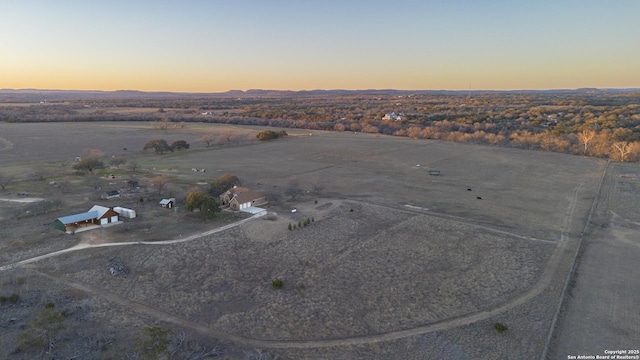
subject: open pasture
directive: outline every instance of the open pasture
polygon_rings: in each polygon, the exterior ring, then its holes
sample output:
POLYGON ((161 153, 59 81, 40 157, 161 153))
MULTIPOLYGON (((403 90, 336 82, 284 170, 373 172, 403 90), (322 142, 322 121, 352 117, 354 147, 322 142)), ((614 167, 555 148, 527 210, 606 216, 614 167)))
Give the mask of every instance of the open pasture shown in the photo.
MULTIPOLYGON (((279 196, 280 200, 266 207, 273 215, 200 240, 164 246, 133 246, 92 249, 42 261, 34 266, 59 278, 63 287, 81 283, 92 297, 109 290, 118 312, 129 311, 124 320, 104 305, 97 316, 108 326, 125 326, 108 320, 117 318, 130 324, 140 324, 136 309, 122 310, 128 300, 171 316, 155 319, 190 330, 188 324, 203 326, 224 341, 238 341, 239 346, 281 348, 283 358, 316 358, 312 349, 324 347, 313 341, 327 341, 334 358, 368 358, 381 356, 385 344, 399 348, 400 331, 415 344, 425 340, 435 347, 438 342, 426 336, 437 330, 462 353, 472 357, 477 348, 490 346, 495 333, 489 324, 485 332, 472 319, 499 318, 504 311, 516 340, 501 341, 502 350, 515 345, 514 354, 540 354, 570 262, 575 238, 581 233, 605 165, 601 160, 575 156, 351 133, 291 131, 294 136, 274 141, 207 147, 197 141, 205 133, 232 128, 219 125, 189 124, 184 129, 154 130, 146 123, 59 123, 55 124, 0 124, 0 135, 13 146, 1 152, 3 165, 9 168, 73 159, 83 147, 102 150, 107 155, 123 153, 151 175, 164 173, 174 182, 186 187, 229 173, 237 175, 247 186, 279 196), (189 150, 162 155, 141 152, 145 142, 153 138, 182 139, 193 144, 189 150), (293 200, 284 194, 291 177, 297 177, 305 190, 313 178, 324 186, 318 195, 306 192, 293 200), (111 278, 104 266, 116 255, 132 270, 127 278, 111 278), (289 231, 286 226, 310 215, 318 219, 309 226, 289 231), (287 342, 293 342, 312 352, 287 352, 287 342), (285 287, 277 291, 270 286, 272 278, 283 278, 285 287), (293 215, 287 210, 300 204, 301 211, 293 215), (357 345, 363 347, 361 355, 348 348, 357 345), (206 173, 192 173, 193 167, 206 168, 206 173), (56 134, 54 143, 43 140, 49 134, 56 134), (534 317, 535 330, 525 326, 534 317), (467 331, 474 334, 473 339, 463 334, 467 331)), ((115 226, 101 233, 105 241, 119 241, 115 226)), ((189 223, 175 219, 175 226, 189 233, 189 223)), ((232 127, 236 130, 256 133, 262 129, 232 127)), ((420 358, 417 352, 405 358, 420 358)))

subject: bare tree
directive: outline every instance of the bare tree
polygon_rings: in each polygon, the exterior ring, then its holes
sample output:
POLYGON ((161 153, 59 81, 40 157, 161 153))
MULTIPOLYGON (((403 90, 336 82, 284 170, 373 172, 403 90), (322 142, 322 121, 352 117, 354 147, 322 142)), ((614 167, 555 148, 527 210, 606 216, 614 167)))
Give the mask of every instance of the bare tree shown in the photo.
POLYGON ((633 148, 631 143, 624 141, 617 141, 612 144, 612 151, 616 156, 617 160, 621 161, 622 162, 626 161, 628 155, 632 152, 632 148, 633 148))
POLYGON ((301 193, 302 193, 302 189, 300 187, 300 183, 299 179, 295 176, 293 176, 289 178, 288 186, 285 192, 285 194, 291 197, 294 201, 296 197, 301 193))
POLYGON ((126 159, 124 156, 115 155, 110 158, 109 163, 111 166, 115 166, 118 167, 121 165, 125 164, 127 160, 126 159))
POLYGON ((152 178, 148 182, 150 186, 155 188, 158 190, 158 194, 161 194, 164 188, 168 182, 166 175, 162 174, 152 178))
POLYGON ((273 355, 273 356, 265 352, 264 353, 261 349, 257 349, 254 351, 245 351, 244 356, 245 354, 245 360, 276 360, 279 358, 277 355, 273 355))
POLYGON ((71 185, 70 181, 69 181, 68 177, 65 177, 64 179, 60 181, 56 184, 62 193, 66 193, 68 192, 71 185))
POLYGON ((236 142, 238 138, 238 134, 235 132, 231 130, 226 130, 220 134, 220 138, 221 142, 223 141, 227 144, 229 144, 233 142, 236 142))
POLYGON ((14 176, 10 174, 0 174, 0 186, 3 192, 4 190, 5 192, 7 186, 14 180, 14 176))
POLYGON ((324 184, 322 184, 318 177, 314 176, 315 177, 310 178, 309 182, 311 186, 311 191, 315 194, 317 195, 318 194, 325 188, 324 184))
POLYGON ((85 181, 94 188, 95 191, 101 190, 102 180, 99 175, 92 174, 84 177, 85 181))
POLYGON ((222 355, 222 348, 218 347, 209 348, 200 344, 198 341, 189 341, 189 340, 184 332, 181 332, 173 338, 171 345, 172 350, 169 358, 172 359, 178 355, 181 358, 186 358, 196 360, 222 355))
POLYGON ((215 139, 215 136, 212 134, 206 134, 202 136, 200 140, 205 143, 207 147, 211 146, 215 139))
POLYGON ((588 154, 587 153, 589 143, 593 140, 596 134, 595 130, 591 129, 583 129, 582 131, 577 134, 579 140, 584 146, 583 156, 584 155, 588 154))

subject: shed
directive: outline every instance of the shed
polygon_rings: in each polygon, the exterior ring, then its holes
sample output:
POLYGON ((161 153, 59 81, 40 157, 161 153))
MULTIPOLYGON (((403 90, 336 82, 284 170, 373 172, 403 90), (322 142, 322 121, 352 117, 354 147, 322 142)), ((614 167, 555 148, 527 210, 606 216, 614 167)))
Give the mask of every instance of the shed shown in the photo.
POLYGON ((168 208, 170 209, 174 207, 176 202, 175 198, 164 198, 166 199, 162 199, 159 203, 163 208, 168 208))
POLYGON ((139 181, 134 179, 128 179, 126 183, 129 188, 132 189, 137 189, 141 186, 139 186, 139 181))
POLYGON ((117 197, 120 197, 120 192, 117 190, 109 190, 111 191, 104 192, 101 196, 102 199, 109 199, 117 197))
POLYGON ((122 217, 131 219, 136 218, 136 211, 132 209, 121 207, 114 207, 113 210, 119 214, 122 217))

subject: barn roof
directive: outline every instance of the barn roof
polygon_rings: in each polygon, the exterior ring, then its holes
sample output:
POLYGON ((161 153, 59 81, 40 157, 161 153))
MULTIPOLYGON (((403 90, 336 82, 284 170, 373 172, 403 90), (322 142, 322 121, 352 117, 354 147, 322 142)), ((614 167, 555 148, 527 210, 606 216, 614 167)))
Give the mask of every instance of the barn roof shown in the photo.
POLYGON ((99 215, 98 211, 93 210, 95 211, 91 211, 84 213, 75 214, 58 218, 57 220, 64 224, 69 224, 87 220, 95 219, 99 217, 98 215, 99 215))
POLYGON ((88 211, 91 212, 96 211, 98 215, 96 218, 100 218, 104 216, 104 214, 110 210, 110 208, 101 206, 99 205, 95 205, 88 211))
POLYGON ((170 203, 171 202, 175 203, 175 198, 168 198, 170 199, 165 198, 163 199, 158 203, 161 205, 166 205, 170 203))

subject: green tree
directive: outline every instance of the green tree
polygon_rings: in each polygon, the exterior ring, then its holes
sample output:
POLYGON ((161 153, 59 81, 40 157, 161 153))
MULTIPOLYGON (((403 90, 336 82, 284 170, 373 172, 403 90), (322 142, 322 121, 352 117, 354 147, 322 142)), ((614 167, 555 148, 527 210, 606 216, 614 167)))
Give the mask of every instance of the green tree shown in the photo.
POLYGON ((171 146, 174 150, 178 150, 189 149, 190 147, 190 146, 186 141, 182 140, 177 140, 173 142, 172 142, 171 146))
POLYGON ((184 208, 188 211, 192 212, 198 209, 203 220, 210 219, 214 218, 218 212, 220 212, 219 204, 217 202, 214 198, 200 191, 195 191, 188 194, 186 200, 184 208))
POLYGON ((146 143, 143 149, 144 150, 150 149, 154 149, 155 153, 159 154, 163 154, 167 152, 172 152, 173 148, 163 139, 154 139, 146 143))
POLYGON ((91 172, 96 169, 103 169, 105 166, 103 162, 99 159, 94 157, 86 157, 81 159, 78 163, 73 166, 73 169, 78 170, 86 170, 90 172, 91 172))
POLYGON ((140 337, 136 339, 136 353, 143 359, 159 359, 162 355, 169 356, 169 346, 171 341, 169 337, 173 332, 169 329, 162 329, 161 327, 153 326, 149 326, 142 329, 142 333, 140 337))
POLYGON ((257 134, 257 138, 262 141, 266 141, 276 139, 280 137, 283 137, 288 135, 285 130, 277 131, 267 130, 261 132, 257 134))
POLYGON ((39 351, 45 351, 50 354, 54 345, 54 341, 58 334, 64 327, 63 323, 65 318, 64 311, 56 311, 54 303, 48 302, 43 309, 39 311, 29 323, 25 332, 19 335, 20 349, 26 351, 30 349, 39 349, 39 351))
POLYGON ((225 173, 214 181, 210 186, 209 191, 208 191, 210 195, 216 197, 235 186, 240 186, 241 182, 238 177, 229 173, 225 173))

